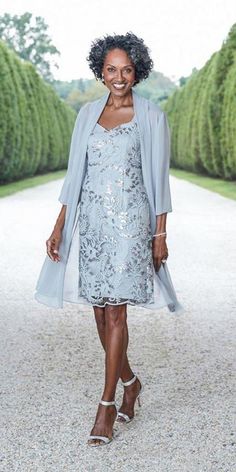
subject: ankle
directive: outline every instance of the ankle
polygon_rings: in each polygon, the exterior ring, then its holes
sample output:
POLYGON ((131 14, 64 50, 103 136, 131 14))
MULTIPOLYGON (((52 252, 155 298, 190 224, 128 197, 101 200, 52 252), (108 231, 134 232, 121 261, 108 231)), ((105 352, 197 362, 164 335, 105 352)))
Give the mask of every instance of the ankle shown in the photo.
POLYGON ((137 381, 137 379, 138 379, 136 374, 134 373, 129 379, 124 382, 123 380, 122 383, 125 389, 131 387, 131 388, 134 387, 137 381))
POLYGON ((115 395, 113 394, 114 395, 109 395, 104 392, 104 393, 101 398, 102 401, 107 402, 114 402, 115 400, 115 395))
POLYGON ((125 383, 131 380, 135 376, 135 372, 134 374, 130 369, 130 373, 125 373, 123 376, 123 373, 120 377, 120 378, 123 384, 124 383, 125 383))

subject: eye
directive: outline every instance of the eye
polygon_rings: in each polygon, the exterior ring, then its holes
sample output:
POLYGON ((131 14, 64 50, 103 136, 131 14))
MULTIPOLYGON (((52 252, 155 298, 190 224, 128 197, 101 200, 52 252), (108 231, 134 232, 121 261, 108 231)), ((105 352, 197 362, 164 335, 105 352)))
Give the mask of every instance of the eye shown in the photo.
POLYGON ((132 71, 132 70, 133 69, 129 68, 125 70, 129 73, 133 72, 132 71))
POLYGON ((114 70, 114 69, 110 67, 109 66, 107 70, 110 72, 114 70))

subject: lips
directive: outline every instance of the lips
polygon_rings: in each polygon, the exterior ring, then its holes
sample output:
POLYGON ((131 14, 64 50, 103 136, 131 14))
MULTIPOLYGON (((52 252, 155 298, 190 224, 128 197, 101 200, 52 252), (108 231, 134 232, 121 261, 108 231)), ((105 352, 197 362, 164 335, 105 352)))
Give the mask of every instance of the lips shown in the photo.
POLYGON ((114 88, 118 89, 116 90, 120 90, 124 88, 125 88, 126 84, 120 84, 114 83, 116 84, 112 84, 114 88))

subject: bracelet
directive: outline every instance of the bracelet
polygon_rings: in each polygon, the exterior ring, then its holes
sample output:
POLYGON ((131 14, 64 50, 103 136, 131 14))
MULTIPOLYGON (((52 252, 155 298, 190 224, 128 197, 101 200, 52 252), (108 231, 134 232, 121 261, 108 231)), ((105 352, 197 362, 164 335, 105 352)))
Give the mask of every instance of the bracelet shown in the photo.
POLYGON ((167 232, 161 232, 163 233, 158 233, 153 235, 153 237, 158 237, 163 235, 167 235, 167 232))

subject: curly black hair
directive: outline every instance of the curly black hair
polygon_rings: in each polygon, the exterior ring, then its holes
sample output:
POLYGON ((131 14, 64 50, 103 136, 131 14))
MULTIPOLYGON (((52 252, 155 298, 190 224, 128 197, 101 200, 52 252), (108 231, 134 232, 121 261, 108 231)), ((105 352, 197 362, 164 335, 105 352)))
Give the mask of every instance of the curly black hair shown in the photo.
POLYGON ((94 73, 96 80, 102 79, 102 70, 106 54, 111 50, 117 48, 124 50, 132 61, 135 66, 135 81, 134 85, 147 78, 154 64, 149 54, 149 48, 144 44, 144 40, 142 38, 138 38, 133 32, 128 32, 124 35, 120 35, 114 34, 113 36, 107 35, 101 38, 96 38, 92 43, 89 55, 85 58, 89 63, 89 67, 94 73))

